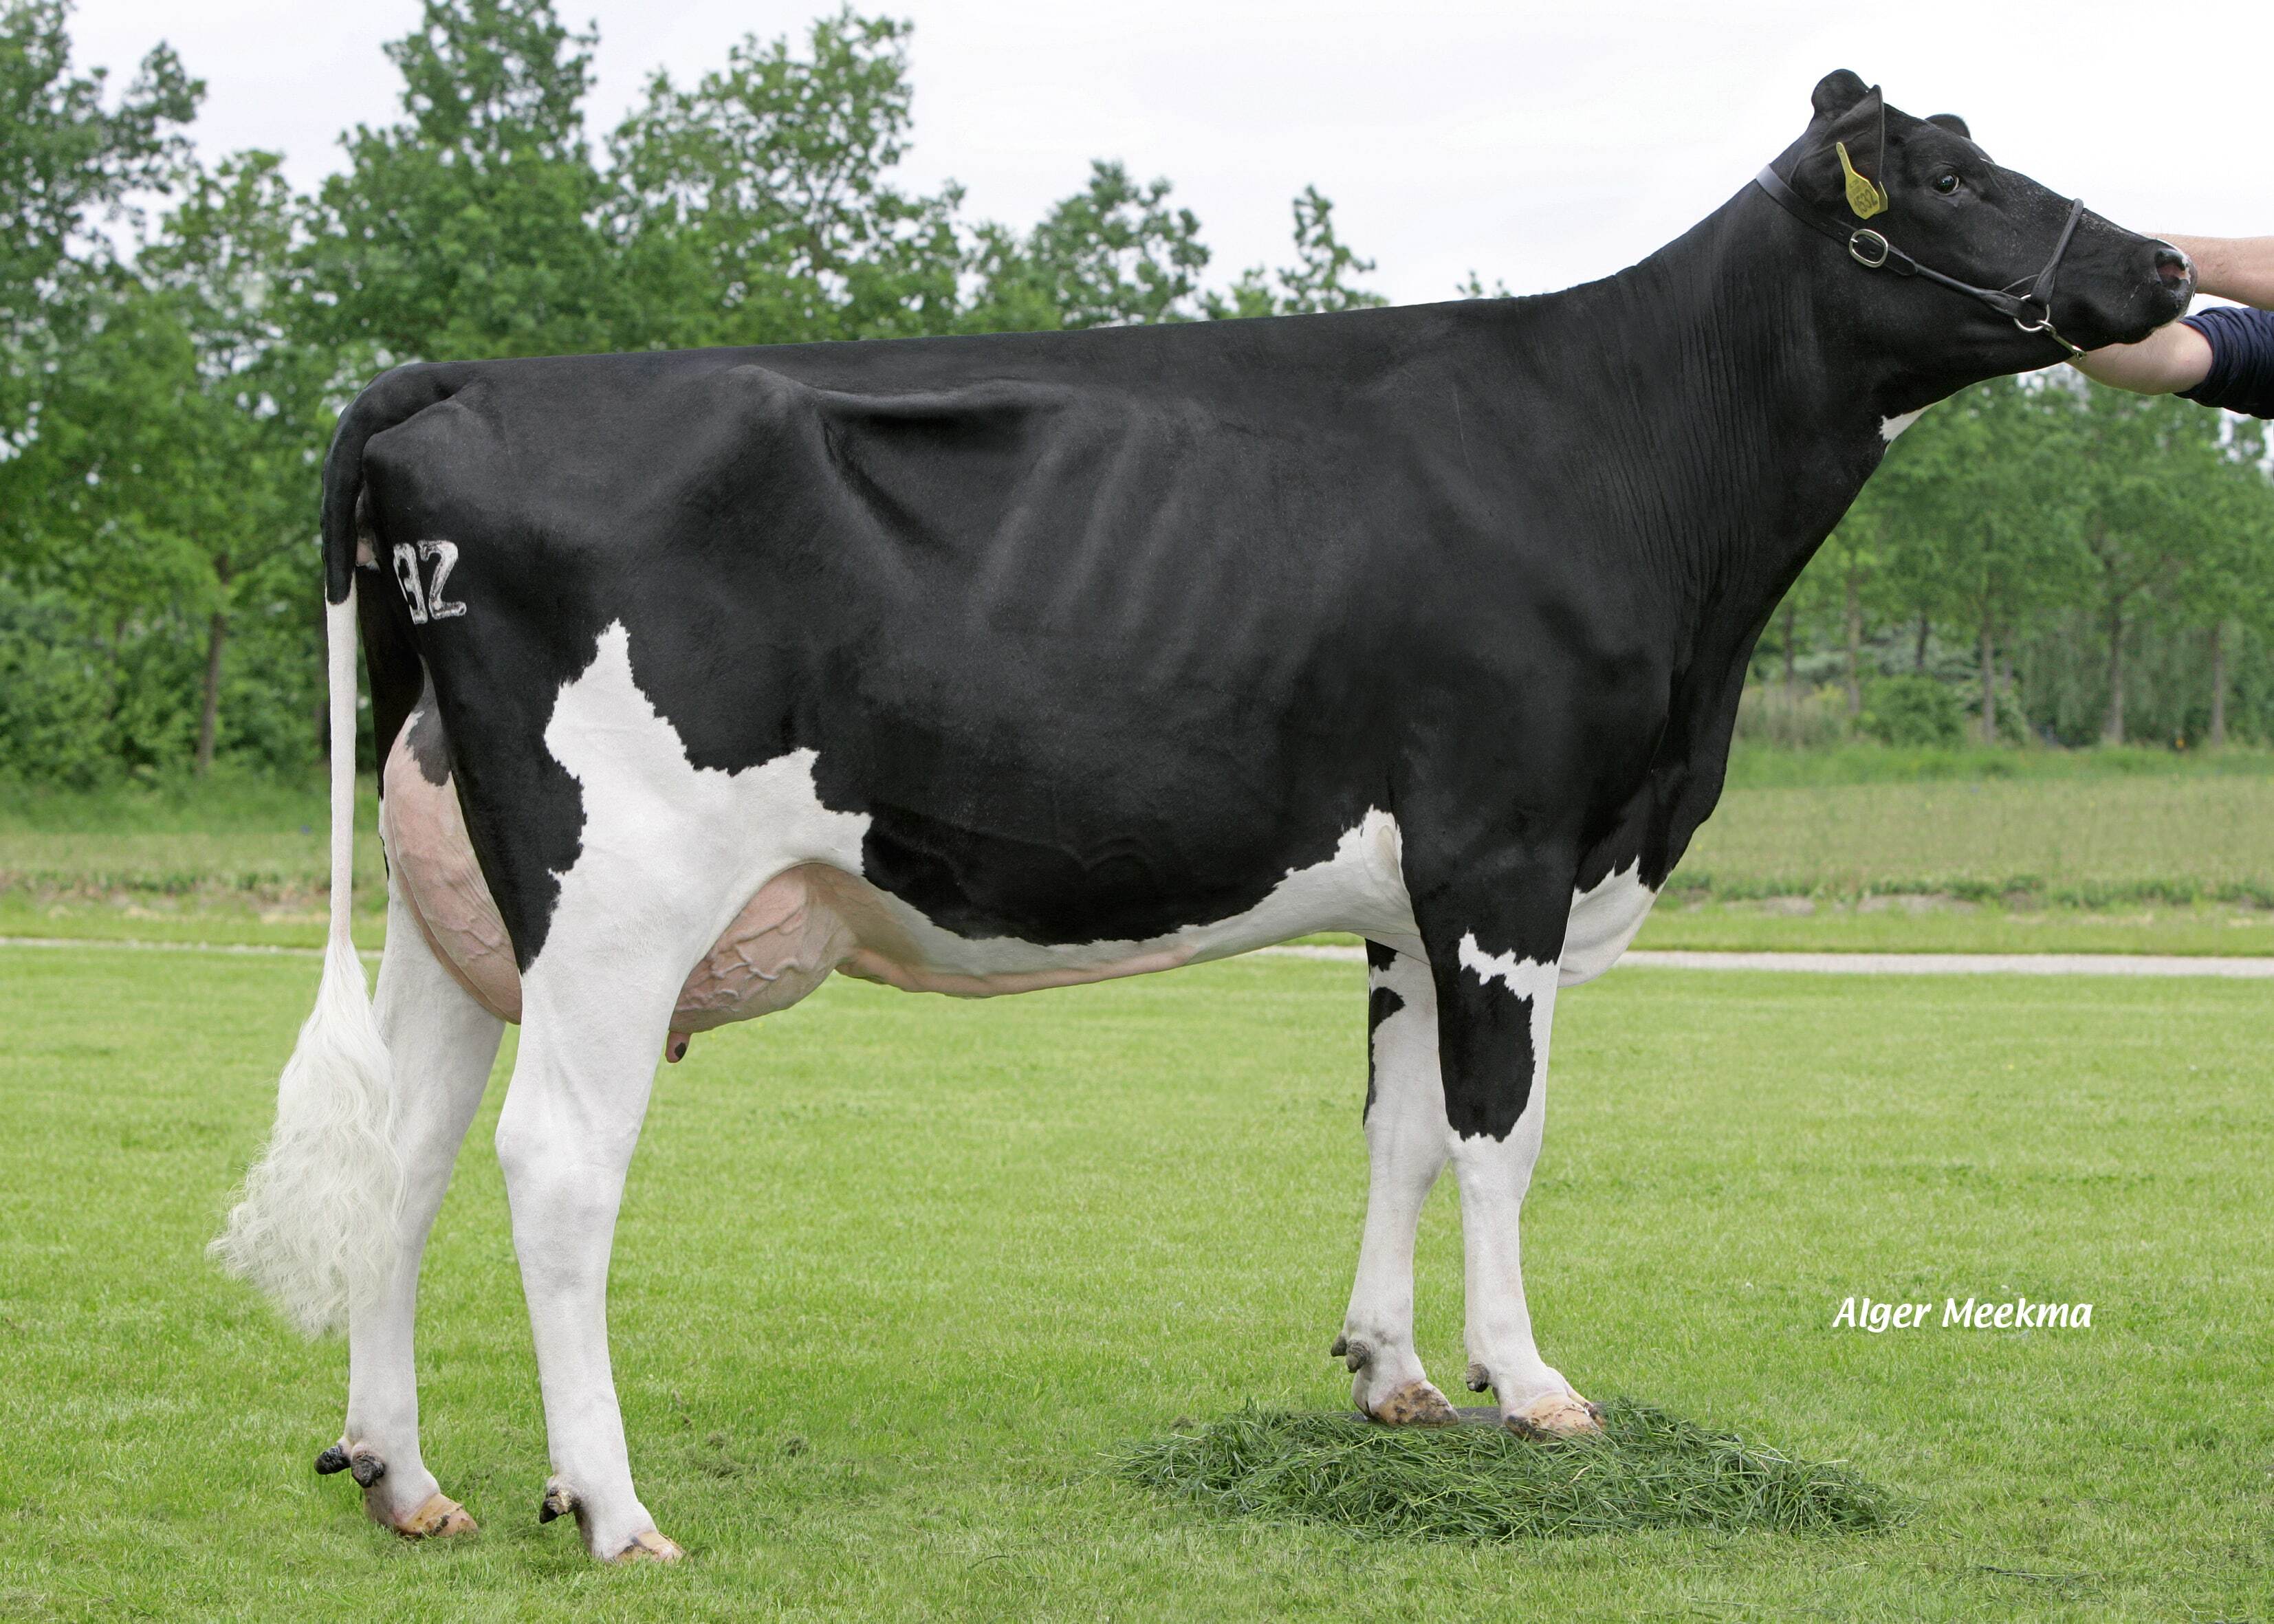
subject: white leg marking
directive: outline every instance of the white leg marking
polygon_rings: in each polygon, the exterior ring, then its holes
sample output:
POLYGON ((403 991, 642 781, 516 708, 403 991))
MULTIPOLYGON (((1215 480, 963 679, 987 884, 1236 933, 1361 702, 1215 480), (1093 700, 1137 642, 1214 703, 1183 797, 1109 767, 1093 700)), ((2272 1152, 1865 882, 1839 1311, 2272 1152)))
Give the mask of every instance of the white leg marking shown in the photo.
POLYGON ((366 1491, 366 1506, 376 1519, 403 1530, 440 1489, 421 1459, 413 1340, 417 1288, 424 1245, 448 1182, 459 1147, 480 1101, 501 1034, 501 1020, 480 1007, 440 963, 418 929, 397 874, 390 883, 388 938, 378 976, 376 1018, 391 1059, 397 1106, 392 1130, 405 1177, 395 1267, 378 1297, 350 1308, 349 1394, 343 1445, 351 1455, 365 1450, 385 1463, 386 1474, 366 1491))
POLYGON ((1443 1399, 1430 1384, 1414 1346, 1414 1242, 1423 1203, 1447 1161, 1451 1141, 1439 1069, 1435 989, 1423 959, 1401 954, 1384 970, 1369 971, 1369 989, 1385 989, 1397 996, 1401 1005, 1372 1032, 1374 1097, 1365 1124, 1370 1162, 1369 1194, 1360 1252, 1342 1336, 1355 1370, 1352 1399, 1359 1410, 1386 1420, 1436 1419, 1424 1411, 1431 1396, 1443 1399))
POLYGON ((1456 1138, 1450 1152, 1462 1199, 1467 1344, 1472 1362, 1471 1382, 1488 1381, 1506 1421, 1578 1431, 1571 1417, 1582 1404, 1558 1372, 1543 1362, 1535 1343, 1522 1275, 1519 1215, 1543 1139, 1550 1034, 1560 974, 1557 966, 1506 953, 1485 954, 1472 934, 1465 936, 1458 948, 1461 966, 1487 985, 1498 981, 1512 995, 1529 998, 1533 1073, 1525 1109, 1505 1140, 1482 1136, 1456 1138))

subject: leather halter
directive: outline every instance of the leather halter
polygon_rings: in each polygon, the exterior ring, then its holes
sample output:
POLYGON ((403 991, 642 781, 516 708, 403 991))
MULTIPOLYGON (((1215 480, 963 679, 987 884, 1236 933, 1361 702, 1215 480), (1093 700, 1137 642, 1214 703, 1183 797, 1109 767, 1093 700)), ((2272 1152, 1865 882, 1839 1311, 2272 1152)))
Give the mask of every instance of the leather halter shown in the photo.
POLYGON ((2074 356, 2083 352, 2060 335, 2052 324, 2050 302, 2058 271, 2085 208, 2081 199, 2071 199, 2067 220, 2047 260, 2033 280, 2019 281, 2000 290, 1968 283, 1923 265, 1896 247, 1880 232, 1867 227, 1849 228, 1815 212, 1772 167, 1765 167, 1755 177, 1756 184, 1781 207, 1811 229, 1843 244, 1856 262, 1870 270, 1887 269, 1901 276, 1917 276, 1969 296, 2006 316, 2023 333, 2044 333, 2074 356))

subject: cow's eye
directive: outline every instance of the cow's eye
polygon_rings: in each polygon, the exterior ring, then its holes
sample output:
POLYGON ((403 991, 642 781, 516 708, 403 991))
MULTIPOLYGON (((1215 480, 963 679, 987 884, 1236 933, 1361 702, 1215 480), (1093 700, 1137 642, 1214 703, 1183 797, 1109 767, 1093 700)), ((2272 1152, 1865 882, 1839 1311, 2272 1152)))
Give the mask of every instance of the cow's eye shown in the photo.
POLYGON ((1960 178, 1955 173, 1946 171, 1934 177, 1931 184, 1938 193, 1947 196, 1955 192, 1961 184, 1960 178))

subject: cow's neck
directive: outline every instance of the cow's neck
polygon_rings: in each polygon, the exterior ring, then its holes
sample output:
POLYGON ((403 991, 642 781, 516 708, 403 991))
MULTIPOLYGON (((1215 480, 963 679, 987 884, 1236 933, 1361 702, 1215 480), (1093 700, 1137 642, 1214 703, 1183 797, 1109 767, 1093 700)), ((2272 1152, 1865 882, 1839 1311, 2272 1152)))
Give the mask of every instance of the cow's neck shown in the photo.
POLYGON ((1907 381, 1886 361, 1841 342, 1856 289, 1843 262, 1810 267, 1819 274, 1796 275, 1787 248, 1758 216, 1774 206, 1743 193, 1689 233, 1610 282, 1611 295, 1665 338, 1670 421, 1635 425, 1648 440, 1630 449, 1675 475, 1651 482, 1667 544, 1679 550, 1685 594, 1715 618, 1758 629, 1877 467, 1887 444, 1882 425, 1918 402, 1897 405, 1907 381))

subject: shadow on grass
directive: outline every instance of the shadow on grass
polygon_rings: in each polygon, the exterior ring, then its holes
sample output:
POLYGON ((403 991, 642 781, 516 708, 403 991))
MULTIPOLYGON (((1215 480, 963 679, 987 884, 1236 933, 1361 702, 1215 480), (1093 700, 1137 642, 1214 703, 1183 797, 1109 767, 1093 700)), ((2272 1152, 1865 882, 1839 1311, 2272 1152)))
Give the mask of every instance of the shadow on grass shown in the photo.
POLYGON ((1871 1533, 1895 1526, 1911 1513, 1904 1500, 1838 1464, 1803 1462, 1630 1400, 1606 1403, 1602 1437, 1552 1443, 1523 1440, 1492 1425, 1389 1429, 1356 1417, 1254 1410, 1133 1447, 1120 1462, 1130 1479, 1228 1516, 1288 1519, 1345 1527, 1363 1536, 1482 1543, 1679 1528, 1768 1531, 1803 1535, 1871 1533))

